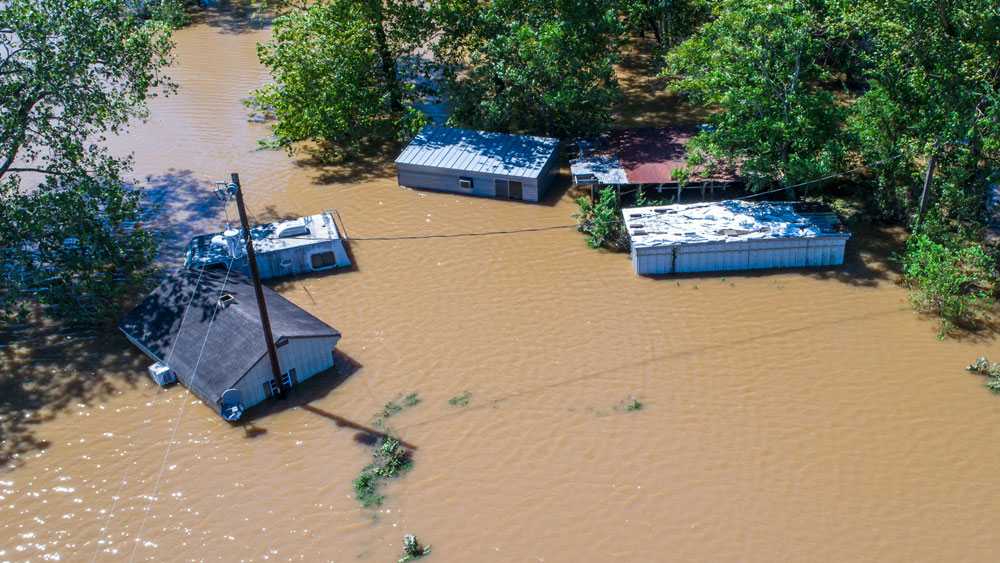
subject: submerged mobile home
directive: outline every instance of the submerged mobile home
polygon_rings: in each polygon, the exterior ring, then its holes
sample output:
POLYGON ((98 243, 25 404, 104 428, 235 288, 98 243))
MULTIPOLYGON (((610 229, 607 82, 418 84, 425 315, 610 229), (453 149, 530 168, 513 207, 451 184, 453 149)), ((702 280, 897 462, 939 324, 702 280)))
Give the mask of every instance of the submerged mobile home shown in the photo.
POLYGON ((770 268, 838 265, 843 263, 846 242, 851 235, 827 205, 814 202, 752 202, 731 200, 707 204, 702 203, 622 209, 623 218, 631 243, 631 257, 637 274, 661 274, 770 268))
MULTIPOLYGON (((227 420, 237 420, 242 411, 274 395, 280 385, 273 376, 252 281, 236 270, 229 272, 215 268, 201 271, 183 269, 168 277, 119 324, 120 329, 130 341, 156 362, 149 369, 150 376, 161 386, 177 380, 227 420)), ((341 336, 339 331, 264 286, 263 291, 276 347, 284 387, 291 387, 333 366, 335 362, 334 350, 341 336)))
MULTIPOLYGON (((331 210, 320 214, 253 226, 250 230, 261 280, 325 270, 350 265, 350 261, 336 221, 337 213, 331 210)), ((198 236, 192 239, 186 249, 185 267, 192 268, 215 265, 226 265, 233 259, 233 267, 248 275, 250 271, 242 231, 233 229, 225 232, 198 236)))
POLYGON ((558 174, 558 139, 430 126, 426 126, 395 161, 399 185, 412 188, 439 190, 508 199, 538 202, 558 174))

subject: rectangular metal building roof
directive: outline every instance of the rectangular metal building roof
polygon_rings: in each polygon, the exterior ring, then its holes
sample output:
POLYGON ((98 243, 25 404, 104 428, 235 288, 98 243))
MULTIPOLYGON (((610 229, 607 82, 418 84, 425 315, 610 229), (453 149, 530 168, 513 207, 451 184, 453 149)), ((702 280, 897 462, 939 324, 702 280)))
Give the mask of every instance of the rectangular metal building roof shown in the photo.
POLYGON ((426 126, 398 157, 394 163, 490 174, 530 178, 537 178, 552 155, 558 149, 559 139, 431 126, 426 126))
POLYGON ((817 202, 754 202, 728 200, 728 201, 622 209, 624 222, 634 248, 668 246, 698 243, 764 239, 830 237, 850 238, 850 234, 828 206, 817 202))

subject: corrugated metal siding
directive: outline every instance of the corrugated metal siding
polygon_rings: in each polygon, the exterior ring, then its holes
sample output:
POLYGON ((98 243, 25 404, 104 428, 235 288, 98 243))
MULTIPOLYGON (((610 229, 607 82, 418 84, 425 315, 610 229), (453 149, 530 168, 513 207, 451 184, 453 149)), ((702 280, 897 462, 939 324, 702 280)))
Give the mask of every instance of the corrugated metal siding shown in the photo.
POLYGON ((400 185, 412 188, 429 189, 491 197, 496 196, 494 179, 522 181, 522 196, 525 201, 539 201, 537 179, 500 175, 491 175, 464 171, 419 167, 411 165, 397 165, 397 178, 400 185), (473 190, 467 190, 459 187, 459 180, 463 177, 473 178, 473 190))
POLYGON ((544 168, 543 168, 537 181, 537 191, 536 198, 532 201, 538 201, 552 184, 558 175, 559 171, 558 160, 559 156, 557 152, 551 155, 544 168))
POLYGON ((839 265, 843 263, 847 237, 832 236, 807 238, 765 239, 746 241, 701 243, 641 248, 633 248, 631 254, 636 274, 661 274, 718 271, 735 271, 749 269, 778 268, 839 265))
POLYGON ((553 153, 558 151, 559 140, 555 139, 431 126, 426 126, 395 161, 397 165, 410 165, 518 178, 538 178, 553 153))
MULTIPOLYGON (((277 350, 280 368, 283 373, 295 368, 299 383, 333 366, 333 352, 340 338, 334 337, 318 337, 314 338, 291 338, 288 343, 277 350)), ((262 384, 272 379, 270 363, 266 355, 235 385, 243 393, 245 409, 257 404, 268 398, 262 384)), ((212 404, 212 407, 218 410, 218 405, 212 404)))

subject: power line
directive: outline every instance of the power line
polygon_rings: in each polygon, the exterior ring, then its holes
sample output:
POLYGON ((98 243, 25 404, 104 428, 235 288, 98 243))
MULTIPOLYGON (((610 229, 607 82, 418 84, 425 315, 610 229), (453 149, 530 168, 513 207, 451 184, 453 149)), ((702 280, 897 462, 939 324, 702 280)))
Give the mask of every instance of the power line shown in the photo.
MULTIPOLYGON (((191 391, 192 386, 198 373, 198 367, 203 356, 214 320, 220 307, 216 306, 213 310, 212 316, 207 327, 205 339, 193 369, 191 379, 186 386, 186 392, 183 399, 157 477, 152 494, 147 505, 142 523, 135 539, 135 544, 130 558, 130 562, 134 560, 141 539, 141 535, 146 524, 152 504, 155 498, 170 451, 175 439, 176 433, 191 391)), ((221 299, 230 275, 234 259, 231 259, 220 292, 219 299, 221 299)))
MULTIPOLYGON (((135 456, 138 447, 143 435, 145 429, 149 422, 152 409, 157 395, 162 389, 158 386, 148 406, 146 416, 136 440, 133 446, 131 454, 118 490, 101 533, 92 561, 96 561, 98 556, 113 514, 119 501, 135 456)), ((192 304, 202 277, 205 267, 202 266, 198 279, 189 301, 182 316, 177 335, 167 357, 165 364, 169 366, 170 362, 186 318, 192 304)))
MULTIPOLYGON (((373 237, 343 237, 347 241, 392 241, 476 237, 550 231, 569 228, 576 228, 623 223, 623 219, 608 221, 596 221, 540 227, 492 231, 445 234, 414 235, 373 237)), ((915 151, 907 151, 885 159, 853 168, 849 170, 792 185, 758 193, 732 198, 734 200, 745 200, 773 194, 851 174, 900 158, 915 151)), ((683 209, 667 210, 665 214, 672 214, 713 205, 712 201, 698 204, 690 204, 683 209)), ((288 237, 293 238, 316 240, 328 240, 322 237, 304 236, 288 237)))

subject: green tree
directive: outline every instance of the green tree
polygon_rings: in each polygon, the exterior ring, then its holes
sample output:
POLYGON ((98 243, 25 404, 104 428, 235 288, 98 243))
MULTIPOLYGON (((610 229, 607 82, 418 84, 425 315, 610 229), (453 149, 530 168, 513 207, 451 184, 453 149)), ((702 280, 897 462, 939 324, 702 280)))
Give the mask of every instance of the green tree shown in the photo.
POLYGON ((600 131, 610 122, 610 108, 621 98, 613 67, 624 31, 611 0, 497 0, 491 3, 472 0, 448 0, 440 2, 436 11, 441 33, 434 50, 439 60, 447 64, 448 91, 456 105, 453 121, 462 126, 508 132, 569 136, 600 131))
POLYGON ((956 330, 956 323, 975 324, 985 318, 990 305, 989 291, 993 282, 990 260, 980 245, 953 240, 947 245, 936 242, 923 233, 917 233, 908 240, 906 249, 900 260, 903 267, 903 282, 910 290, 910 298, 919 310, 936 314, 942 318, 939 337, 956 330))
POLYGON ((352 148, 362 141, 394 139, 412 134, 428 120, 425 115, 409 106, 422 92, 417 85, 430 64, 419 55, 431 32, 425 3, 418 0, 324 0, 298 5, 279 0, 270 5, 278 12, 271 41, 258 47, 259 60, 269 68, 275 82, 253 92, 251 103, 276 119, 274 129, 276 144, 290 149, 296 141, 309 140, 332 152, 352 148))
POLYGON ((144 117, 147 92, 167 85, 158 71, 169 63, 170 38, 163 4, 155 5, 145 17, 123 0, 8 0, 0 4, 0 259, 0 318, 24 313, 28 303, 40 302, 56 315, 87 321, 103 319, 114 309, 119 297, 144 283, 156 248, 151 235, 132 227, 140 217, 139 192, 123 182, 122 175, 128 171, 128 160, 111 157, 99 144, 105 131, 118 132, 132 119, 144 117))
POLYGON ((758 190, 779 185, 790 185, 831 172, 843 155, 838 127, 844 116, 831 94, 821 86, 831 75, 822 63, 826 42, 823 36, 826 29, 822 15, 793 0, 724 0, 715 6, 712 20, 667 55, 663 75, 670 79, 669 89, 687 95, 695 102, 719 108, 709 118, 710 128, 689 141, 689 164, 710 167, 737 166, 748 179, 749 188, 758 190))
POLYGON ((685 39, 695 32, 697 27, 706 21, 711 13, 711 4, 706 0, 620 0, 620 10, 632 33, 643 33, 647 30, 651 31, 659 46, 669 47, 685 39))
POLYGON ((622 221, 621 213, 618 206, 616 190, 611 185, 600 190, 597 201, 593 202, 587 197, 580 197, 574 200, 579 207, 579 212, 572 215, 580 221, 579 230, 587 235, 587 244, 593 248, 606 248, 622 250, 628 250, 630 245, 628 235, 622 221))
POLYGON ((874 161, 905 155, 879 167, 874 178, 876 200, 883 215, 912 222, 919 203, 926 163, 933 153, 938 156, 932 201, 945 221, 976 221, 985 191, 1000 153, 1000 3, 969 0, 870 0, 859 3, 845 3, 845 20, 868 39, 869 49, 859 52, 868 70, 869 89, 852 108, 849 124, 858 139, 863 160, 874 161))

